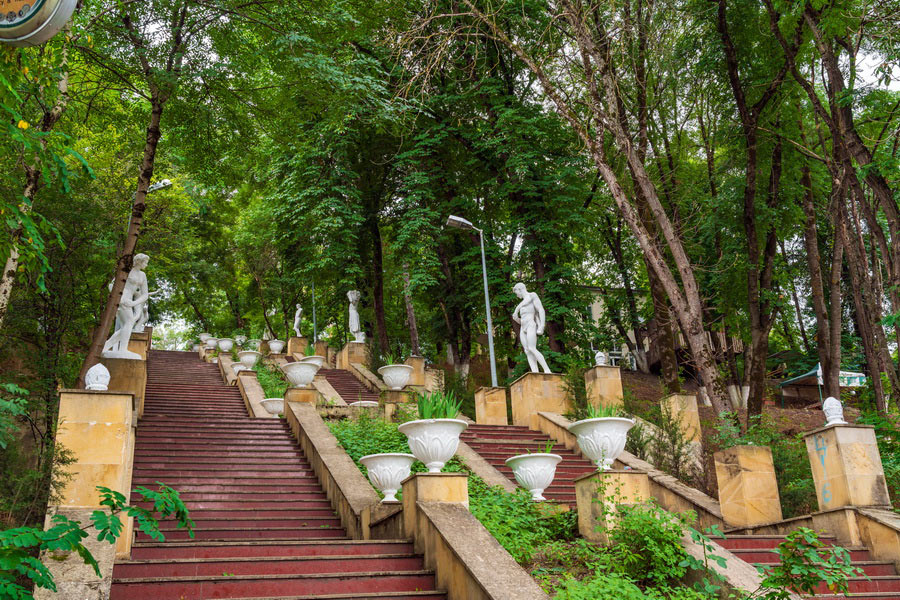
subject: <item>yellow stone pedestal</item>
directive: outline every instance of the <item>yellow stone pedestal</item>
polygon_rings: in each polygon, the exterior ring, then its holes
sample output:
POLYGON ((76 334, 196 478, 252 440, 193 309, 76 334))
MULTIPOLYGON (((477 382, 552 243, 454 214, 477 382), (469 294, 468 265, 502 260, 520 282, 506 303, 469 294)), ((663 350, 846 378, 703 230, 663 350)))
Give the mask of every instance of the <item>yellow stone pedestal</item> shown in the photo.
MULTIPOLYGON (((72 452, 75 462, 66 469, 73 477, 66 482, 59 504, 62 509, 101 508, 97 486, 105 486, 130 498, 133 467, 134 437, 134 397, 129 393, 75 390, 63 390, 60 394, 57 441, 63 447, 72 452)), ((130 518, 116 545, 116 556, 127 557, 130 553, 132 538, 132 522, 130 518)), ((143 361, 127 361, 139 363, 143 361)))
POLYGON ((408 384, 414 386, 425 386, 426 381, 425 378, 425 366, 426 368, 425 358, 420 356, 411 356, 405 360, 405 364, 413 368, 408 384))
POLYGON ((337 357, 337 369, 349 369, 350 363, 356 363, 366 365, 368 361, 365 343, 357 342, 348 342, 339 353, 337 357))
POLYGON ((410 538, 416 538, 416 506, 418 502, 432 503, 430 502, 461 504, 468 508, 469 504, 468 498, 467 475, 459 473, 414 473, 402 482, 402 498, 405 535, 410 538))
POLYGON ((617 507, 646 503, 651 498, 649 477, 647 471, 631 470, 611 470, 609 471, 600 471, 583 476, 575 480, 575 485, 579 532, 587 540, 604 544, 608 542, 606 530, 614 522, 617 507))
POLYGON ((290 387, 285 391, 284 398, 285 403, 294 402, 301 402, 310 403, 314 405, 321 399, 321 394, 314 387, 306 388, 302 388, 290 387))
POLYGON ((701 441, 702 435, 697 399, 695 395, 677 394, 673 394, 663 399, 661 402, 668 410, 673 418, 677 420, 686 440, 691 441, 701 441))
POLYGON ((604 406, 623 406, 623 390, 620 366, 595 366, 585 372, 584 377, 588 395, 588 400, 590 404, 597 407, 604 406))
POLYGON ((134 406, 139 418, 143 416, 145 391, 147 380, 147 362, 142 360, 115 358, 101 358, 100 362, 107 368, 110 373, 109 391, 130 394, 134 396, 134 406))
POLYGON ((537 413, 543 411, 563 414, 571 411, 571 404, 568 399, 563 384, 563 375, 557 374, 534 373, 528 372, 510 385, 510 398, 512 409, 513 425, 526 426, 537 431, 537 413))
POLYGON ((296 354, 304 356, 309 343, 308 339, 305 337, 299 337, 293 336, 288 338, 286 352, 289 356, 296 354))
POLYGON ((507 404, 507 390, 503 387, 480 387, 475 393, 476 423, 490 425, 508 425, 507 404))
POLYGON ((329 356, 329 348, 327 342, 319 340, 314 344, 315 350, 315 354, 326 358, 326 365, 324 365, 327 369, 331 361, 332 356, 329 356))
POLYGON ((860 425, 833 425, 810 432, 804 436, 811 466, 820 510, 828 510, 848 506, 891 506, 882 464, 873 426, 860 425))
POLYGON ((145 327, 144 331, 140 332, 132 333, 129 341, 128 348, 129 351, 139 354, 143 360, 147 360, 152 341, 152 327, 145 327))
POLYGON ((765 446, 737 446, 714 453, 714 458, 718 487, 718 495, 723 517, 728 525, 734 527, 748 527, 781 521, 783 518, 771 450, 765 446))

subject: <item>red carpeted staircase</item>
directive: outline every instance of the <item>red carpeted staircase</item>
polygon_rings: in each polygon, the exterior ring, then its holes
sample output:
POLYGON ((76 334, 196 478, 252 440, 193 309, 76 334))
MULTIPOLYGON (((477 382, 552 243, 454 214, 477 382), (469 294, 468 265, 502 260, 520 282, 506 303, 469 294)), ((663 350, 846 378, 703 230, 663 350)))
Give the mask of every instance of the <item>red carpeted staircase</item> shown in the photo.
POLYGON ((379 395, 370 391, 352 374, 348 370, 341 369, 327 369, 323 367, 319 370, 318 374, 324 375, 328 382, 347 404, 350 404, 357 401, 379 401, 379 395))
MULTIPOLYGON (((892 562, 874 560, 869 551, 864 548, 856 548, 848 547, 852 564, 863 570, 866 576, 853 578, 849 583, 850 596, 831 594, 823 581, 820 585, 815 598, 823 600, 827 599, 848 598, 855 600, 875 600, 900 599, 900 579, 892 562)), ((729 535, 724 539, 715 539, 715 541, 745 561, 757 565, 773 565, 778 563, 778 555, 771 551, 784 541, 784 537, 775 535, 729 535)), ((834 538, 828 537, 819 538, 828 545, 836 544, 834 538)))
MULTIPOLYGON (((515 483, 512 470, 505 465, 505 460, 513 456, 530 452, 543 452, 551 438, 540 432, 532 431, 523 426, 504 426, 471 424, 461 436, 461 440, 465 442, 488 462, 515 483)), ((552 484, 544 493, 545 498, 575 507, 574 479, 593 472, 597 469, 590 461, 554 441, 551 452, 561 455, 563 459, 557 466, 556 475, 552 484)))
POLYGON ((133 485, 154 486, 157 480, 178 489, 196 524, 194 540, 168 522, 161 525, 167 540, 161 544, 138 532, 130 560, 115 564, 110 600, 190 600, 210 598, 273 599, 340 599, 354 598, 446 600, 446 594, 435 590, 434 572, 424 569, 422 556, 415 554, 410 541, 355 541, 348 538, 309 464, 282 420, 249 418, 238 390, 223 383, 216 365, 203 363, 194 353, 152 351, 149 358, 145 413, 137 429, 133 485))

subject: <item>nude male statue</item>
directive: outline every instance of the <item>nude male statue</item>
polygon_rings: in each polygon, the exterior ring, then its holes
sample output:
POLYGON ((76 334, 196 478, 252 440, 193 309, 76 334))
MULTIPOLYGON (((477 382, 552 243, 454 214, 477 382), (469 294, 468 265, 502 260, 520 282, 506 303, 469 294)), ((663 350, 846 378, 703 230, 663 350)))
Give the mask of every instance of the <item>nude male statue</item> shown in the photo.
POLYGON ((142 324, 146 322, 143 316, 145 308, 149 299, 152 295, 148 290, 146 275, 143 271, 149 261, 149 257, 145 254, 136 254, 133 260, 133 265, 125 284, 116 314, 116 330, 104 345, 102 356, 110 358, 118 358, 141 359, 140 355, 127 349, 130 338, 138 323, 142 324))
POLYGON ((300 329, 302 310, 301 306, 298 302, 295 306, 296 307, 296 311, 294 315, 293 329, 297 337, 302 337, 300 329))
POLYGON ((537 350, 537 337, 544 334, 545 320, 545 312, 537 293, 529 292, 523 283, 517 283, 512 290, 522 300, 516 308, 512 317, 515 322, 520 324, 520 339, 532 372, 539 372, 538 365, 542 368, 545 373, 552 373, 542 353, 537 350))

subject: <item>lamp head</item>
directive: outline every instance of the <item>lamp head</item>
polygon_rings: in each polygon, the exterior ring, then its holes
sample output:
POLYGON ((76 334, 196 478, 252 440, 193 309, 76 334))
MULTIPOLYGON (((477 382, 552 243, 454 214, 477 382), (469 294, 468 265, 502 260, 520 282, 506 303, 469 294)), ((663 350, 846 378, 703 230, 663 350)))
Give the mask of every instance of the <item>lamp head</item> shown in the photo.
POLYGON ((473 223, 461 217, 452 215, 447 218, 446 226, 455 228, 466 229, 476 229, 473 223))
POLYGON ((162 189, 167 188, 172 186, 172 182, 168 179, 164 179, 160 181, 151 185, 148 189, 148 193, 156 191, 162 189))

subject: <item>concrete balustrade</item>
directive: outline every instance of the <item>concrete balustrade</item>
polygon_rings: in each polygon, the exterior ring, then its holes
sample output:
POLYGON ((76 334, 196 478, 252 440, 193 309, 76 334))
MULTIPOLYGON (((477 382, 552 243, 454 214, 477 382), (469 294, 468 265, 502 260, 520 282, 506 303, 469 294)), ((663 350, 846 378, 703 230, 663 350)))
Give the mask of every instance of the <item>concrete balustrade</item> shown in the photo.
POLYGON ((295 336, 288 337, 286 348, 286 354, 290 356, 295 355, 304 356, 309 345, 309 340, 303 336, 299 337, 295 336))
POLYGON ((476 423, 488 425, 508 425, 507 396, 507 388, 503 387, 480 387, 475 393, 476 423))
POLYGON ((559 374, 533 373, 529 372, 512 383, 509 390, 512 409, 513 425, 527 426, 531 429, 538 430, 538 413, 543 411, 561 414, 569 412, 572 408, 563 384, 563 375, 559 374))
POLYGON ((732 527, 744 527, 776 522, 783 519, 771 448, 764 446, 736 446, 714 453, 714 459, 718 485, 718 494, 721 510, 726 523, 732 527))
POLYGON ((621 369, 617 366, 595 366, 585 372, 584 376, 589 404, 596 406, 624 406, 624 395, 621 376, 621 369))

